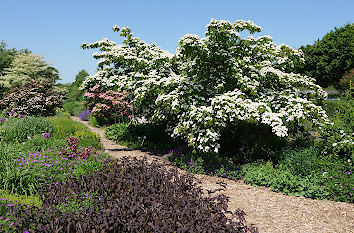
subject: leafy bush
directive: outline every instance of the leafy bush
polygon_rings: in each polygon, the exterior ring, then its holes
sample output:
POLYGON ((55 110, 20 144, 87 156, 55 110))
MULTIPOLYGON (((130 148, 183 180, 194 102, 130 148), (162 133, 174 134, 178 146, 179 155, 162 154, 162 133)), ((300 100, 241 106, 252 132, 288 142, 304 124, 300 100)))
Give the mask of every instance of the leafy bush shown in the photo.
POLYGON ((64 101, 63 106, 64 110, 70 114, 72 116, 77 116, 84 110, 84 106, 81 101, 76 101, 66 100, 68 101, 64 101))
POLYGON ((245 182, 253 185, 257 185, 269 187, 273 191, 278 192, 282 192, 289 195, 302 196, 317 199, 326 199, 328 196, 328 194, 323 187, 321 187, 320 179, 310 175, 305 177, 294 175, 288 170, 284 169, 285 170, 274 168, 272 163, 270 161, 264 164, 256 163, 248 164, 242 167, 243 179, 245 182))
POLYGON ((323 187, 328 193, 328 199, 345 202, 354 203, 354 198, 353 196, 354 192, 353 173, 352 175, 353 169, 353 165, 351 160, 340 160, 334 158, 324 157, 319 163, 321 167, 317 172, 318 176, 321 177, 321 183, 323 187))
POLYGON ((102 148, 100 136, 97 134, 90 131, 88 134, 87 130, 83 131, 77 131, 69 135, 69 136, 73 137, 77 137, 79 140, 79 144, 83 147, 87 147, 91 146, 94 148, 98 149, 102 148))
POLYGON ((16 205, 5 217, 14 222, 14 230, 23 232, 24 231, 56 232, 62 229, 69 232, 160 232, 173 232, 178 231, 201 232, 258 232, 255 228, 245 226, 244 212, 238 209, 234 212, 235 220, 228 218, 225 213, 232 214, 227 209, 227 197, 222 195, 212 197, 203 195, 203 191, 196 186, 192 176, 179 174, 175 169, 167 171, 155 162, 150 166, 143 160, 129 160, 125 159, 120 162, 114 161, 96 173, 73 178, 64 183, 52 184, 45 186, 40 195, 43 202, 42 207, 31 207, 27 211, 16 205), (88 202, 87 205, 77 203, 88 202))
POLYGON ((162 125, 158 125, 146 123, 134 124, 123 123, 112 125, 106 128, 105 132, 105 136, 109 139, 113 140, 120 144, 123 144, 131 148, 145 148, 161 150, 168 150, 178 145, 181 141, 171 139, 167 133, 165 127, 162 125))
POLYGON ((56 108, 56 111, 55 116, 61 117, 65 117, 70 118, 71 115, 69 115, 71 114, 67 112, 63 109, 65 108, 56 108))
POLYGON ((92 125, 94 127, 100 127, 98 126, 105 124, 103 122, 99 122, 97 118, 93 116, 92 115, 91 113, 90 118, 90 125, 92 125))
POLYGON ((53 135, 60 138, 65 139, 68 135, 71 137, 75 137, 79 138, 79 144, 83 147, 93 146, 95 148, 102 148, 99 135, 98 135, 94 133, 83 124, 79 122, 74 121, 69 118, 63 117, 52 117, 48 119, 53 123, 53 135))
POLYGON ((122 123, 127 122, 132 115, 132 107, 130 103, 126 101, 127 95, 126 93, 122 93, 110 90, 108 91, 102 91, 98 84, 86 91, 83 98, 85 106, 91 111, 92 115, 96 117, 101 123, 108 125, 119 122, 122 123))
POLYGON ((89 147, 85 148, 80 148, 79 141, 79 139, 75 137, 71 137, 66 140, 67 144, 66 148, 61 148, 60 153, 60 155, 67 157, 78 157, 82 159, 86 159, 89 157, 90 157, 96 153, 96 149, 90 145, 89 147))
POLYGON ((280 162, 280 165, 286 167, 293 175, 297 176, 301 176, 303 177, 308 176, 315 172, 319 167, 319 159, 320 161, 318 150, 313 147, 309 147, 307 148, 286 150, 282 152, 282 156, 285 158, 280 162))
POLYGON ((9 91, 0 102, 0 109, 3 108, 4 112, 8 114, 15 108, 19 114, 34 116, 46 116, 55 115, 55 109, 61 106, 63 97, 62 95, 54 91, 53 88, 54 83, 52 79, 47 79, 43 80, 41 79, 39 80, 29 80, 27 84, 23 86, 16 87, 12 87, 9 91))
POLYGON ((333 125, 328 125, 323 128, 321 134, 321 140, 317 141, 317 146, 323 154, 330 156, 335 156, 340 158, 344 158, 353 160, 354 158, 354 105, 353 90, 351 89, 346 91, 345 95, 343 96, 344 100, 339 101, 334 104, 328 109, 332 109, 333 125))
POLYGON ((242 177, 240 173, 240 167, 235 165, 232 161, 219 155, 214 153, 210 153, 206 154, 206 153, 195 154, 188 151, 184 151, 178 148, 171 151, 168 158, 172 164, 180 168, 188 171, 194 174, 204 174, 222 177, 237 180, 242 177))
POLYGON ((17 140, 18 142, 22 142, 35 135, 45 133, 53 133, 53 124, 49 121, 43 118, 39 117, 35 117, 29 116, 31 117, 17 118, 11 118, 7 119, 5 124, 0 128, 0 134, 1 140, 6 141, 12 141, 17 140))

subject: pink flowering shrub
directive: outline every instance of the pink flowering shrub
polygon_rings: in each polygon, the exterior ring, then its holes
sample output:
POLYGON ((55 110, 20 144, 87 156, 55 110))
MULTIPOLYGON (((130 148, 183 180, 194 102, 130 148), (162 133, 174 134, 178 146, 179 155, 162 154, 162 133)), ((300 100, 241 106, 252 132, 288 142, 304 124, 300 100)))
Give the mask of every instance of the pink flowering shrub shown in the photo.
POLYGON ((12 87, 4 97, 0 101, 0 109, 2 109, 5 116, 15 116, 20 115, 37 116, 48 116, 55 115, 55 109, 62 105, 63 98, 62 94, 54 90, 54 84, 53 80, 49 79, 45 79, 41 80, 28 80, 27 84, 22 86, 18 86, 12 87))
POLYGON ((98 84, 94 85, 96 86, 89 88, 89 91, 84 94, 84 103, 86 107, 90 110, 92 115, 102 124, 110 124, 118 122, 123 122, 132 117, 132 106, 126 99, 126 93, 117 92, 112 90, 104 91, 101 90, 98 84))

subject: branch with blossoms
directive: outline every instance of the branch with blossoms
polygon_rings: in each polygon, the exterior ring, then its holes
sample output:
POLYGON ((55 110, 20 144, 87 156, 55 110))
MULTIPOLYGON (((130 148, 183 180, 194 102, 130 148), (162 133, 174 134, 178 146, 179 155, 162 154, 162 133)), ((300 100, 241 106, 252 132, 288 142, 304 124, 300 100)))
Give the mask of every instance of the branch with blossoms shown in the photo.
MULTIPOLYGON (((107 39, 88 44, 81 45, 85 49, 99 48, 100 52, 93 55, 98 60, 99 70, 96 74, 87 78, 80 87, 90 93, 90 88, 101 88, 105 90, 116 90, 130 93, 129 100, 136 108, 137 114, 143 116, 151 122, 167 124, 167 128, 171 136, 184 138, 190 145, 203 151, 213 151, 217 152, 220 146, 219 139, 223 130, 233 124, 244 121, 267 126, 271 128, 274 134, 280 137, 287 137, 291 130, 289 126, 300 125, 310 121, 316 128, 329 124, 328 117, 320 105, 326 97, 326 93, 312 78, 289 72, 295 63, 302 62, 303 58, 302 52, 283 44, 277 46, 270 36, 252 37, 242 38, 239 33, 246 31, 251 34, 261 31, 261 28, 250 21, 239 20, 233 23, 228 21, 212 19, 208 25, 205 38, 188 34, 181 38, 175 55, 165 51, 153 44, 147 44, 139 38, 133 36, 129 27, 122 28, 120 35, 125 38, 121 46, 107 39), (306 96, 299 91, 304 88, 312 91, 306 96)), ((109 113, 110 109, 106 103, 96 106, 100 111, 109 113)), ((113 31, 120 31, 119 26, 114 26, 113 31)), ((86 98, 93 98, 94 94, 87 94, 86 98)))
POLYGON ((91 88, 86 92, 84 94, 84 103, 87 108, 91 111, 92 115, 98 118, 103 119, 106 124, 109 124, 119 122, 124 122, 126 119, 133 118, 133 107, 129 102, 125 100, 127 93, 118 92, 111 90, 105 91, 101 91, 98 84, 91 88))

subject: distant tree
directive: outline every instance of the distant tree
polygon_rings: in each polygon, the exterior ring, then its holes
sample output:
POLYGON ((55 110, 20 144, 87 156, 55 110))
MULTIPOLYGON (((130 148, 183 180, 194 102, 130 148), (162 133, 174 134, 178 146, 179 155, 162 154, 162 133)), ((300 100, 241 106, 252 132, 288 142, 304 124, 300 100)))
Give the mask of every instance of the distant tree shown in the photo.
POLYGON ((303 65, 299 64, 296 71, 316 79, 317 84, 326 87, 332 85, 339 88, 340 79, 354 67, 354 24, 347 24, 342 27, 337 28, 328 33, 320 40, 319 39, 312 45, 303 46, 299 48, 304 52, 305 63, 303 65))
POLYGON ((17 53, 14 57, 9 68, 4 68, 5 74, 6 75, 0 76, 0 83, 4 83, 3 84, 8 87, 22 85, 29 79, 50 79, 54 81, 54 82, 60 79, 58 70, 45 61, 41 55, 35 55, 31 53, 17 53))
POLYGON ((80 87, 83 82, 89 74, 85 71, 87 70, 82 69, 82 71, 81 69, 77 75, 76 74, 75 80, 72 85, 75 86, 80 87))
POLYGON ((15 55, 16 55, 16 50, 14 49, 6 49, 7 45, 4 41, 1 41, 0 46, 0 76, 4 75, 5 73, 4 69, 7 68, 9 68, 15 55))
POLYGON ((77 75, 76 74, 75 81, 69 86, 68 97, 68 98, 74 100, 78 101, 82 100, 83 92, 83 91, 79 89, 79 88, 83 82, 89 74, 85 71, 87 70, 81 69, 77 75))

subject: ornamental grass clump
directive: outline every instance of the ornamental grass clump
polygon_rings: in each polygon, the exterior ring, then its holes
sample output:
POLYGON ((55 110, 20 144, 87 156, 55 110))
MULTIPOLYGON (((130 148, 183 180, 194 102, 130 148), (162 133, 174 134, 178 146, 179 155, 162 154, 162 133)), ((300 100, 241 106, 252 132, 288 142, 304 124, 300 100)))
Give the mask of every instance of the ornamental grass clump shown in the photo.
MULTIPOLYGON (((43 202, 41 207, 31 207, 27 209, 16 205, 4 218, 11 219, 13 230, 21 232, 27 231, 34 232, 167 232, 259 232, 253 227, 248 227, 245 223, 244 212, 238 209, 232 212, 228 210, 228 198, 223 195, 204 195, 202 189, 196 185, 194 178, 190 175, 182 175, 175 169, 167 170, 155 162, 150 165, 144 160, 131 160, 125 157, 122 161, 107 161, 101 170, 92 174, 72 178, 63 183, 54 183, 46 185, 41 191, 40 196, 43 202)), ((209 190, 210 194, 216 190, 209 190)))
POLYGON ((25 142, 28 138, 38 134, 47 133, 53 133, 53 124, 45 118, 29 116, 27 116, 23 118, 8 118, 5 125, 4 123, 0 132, 0 136, 2 140, 7 141, 13 141, 17 140, 19 142, 25 142))
MULTIPOLYGON (((175 55, 165 51, 153 44, 148 44, 133 35, 130 28, 122 28, 120 35, 125 37, 122 46, 106 39, 88 44, 82 44, 83 49, 100 49, 101 53, 94 53, 93 57, 98 60, 99 70, 94 76, 88 76, 80 88, 88 91, 93 88, 98 88, 103 91, 112 90, 129 93, 127 99, 136 109, 135 116, 142 116, 152 123, 166 124, 168 133, 173 137, 179 137, 187 141, 189 145, 201 151, 207 152, 212 151, 218 152, 220 145, 220 139, 223 130, 241 123, 247 123, 266 126, 278 137, 286 137, 298 131, 305 123, 310 122, 312 127, 319 127, 329 123, 328 117, 320 105, 326 96, 326 92, 316 84, 313 78, 289 72, 295 64, 303 62, 302 52, 284 44, 276 45, 270 36, 251 37, 242 38, 239 33, 255 33, 260 32, 262 28, 249 21, 240 20, 233 22, 212 19, 206 27, 206 38, 200 38, 196 35, 188 34, 181 38, 175 55), (299 91, 303 88, 313 91, 308 94, 304 94, 299 91)), ((121 29, 117 26, 113 26, 114 32, 121 29)))

